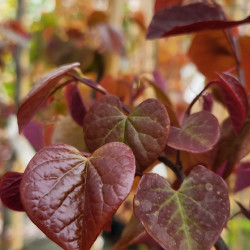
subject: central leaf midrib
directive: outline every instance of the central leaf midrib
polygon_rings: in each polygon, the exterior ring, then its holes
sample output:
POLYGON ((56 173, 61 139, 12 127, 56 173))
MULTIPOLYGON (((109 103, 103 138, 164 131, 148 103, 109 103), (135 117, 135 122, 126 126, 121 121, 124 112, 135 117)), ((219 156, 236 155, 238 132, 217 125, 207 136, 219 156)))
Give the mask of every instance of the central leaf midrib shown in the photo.
POLYGON ((180 198, 178 194, 178 192, 174 195, 176 195, 177 204, 180 212, 181 218, 183 222, 183 227, 184 233, 186 236, 188 245, 188 249, 191 250, 192 250, 191 245, 191 243, 189 239, 190 239, 190 235, 186 225, 187 225, 187 222, 185 216, 185 211, 183 211, 184 209, 183 210, 183 205, 180 198))

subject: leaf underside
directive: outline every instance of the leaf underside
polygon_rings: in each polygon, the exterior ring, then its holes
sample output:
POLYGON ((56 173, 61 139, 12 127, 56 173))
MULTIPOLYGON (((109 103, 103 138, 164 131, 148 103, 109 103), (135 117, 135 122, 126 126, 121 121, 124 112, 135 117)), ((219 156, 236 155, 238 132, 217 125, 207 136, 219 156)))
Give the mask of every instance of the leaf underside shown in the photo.
POLYGON ((183 249, 190 250, 210 249, 216 241, 225 225, 229 216, 229 200, 227 187, 223 179, 211 171, 202 166, 198 166, 193 169, 188 177, 184 181, 178 191, 172 189, 164 178, 156 174, 145 174, 142 178, 135 195, 134 200, 134 210, 135 214, 142 222, 146 230, 164 249, 175 250, 183 249))

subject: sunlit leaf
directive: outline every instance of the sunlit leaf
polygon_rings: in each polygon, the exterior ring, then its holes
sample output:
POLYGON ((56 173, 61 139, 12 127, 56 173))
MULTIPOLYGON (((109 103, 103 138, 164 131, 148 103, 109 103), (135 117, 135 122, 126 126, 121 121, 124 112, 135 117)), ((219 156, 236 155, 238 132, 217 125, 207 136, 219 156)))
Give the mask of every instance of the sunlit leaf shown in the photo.
POLYGON ((19 189, 20 183, 22 179, 23 174, 22 173, 14 172, 7 172, 7 173, 3 175, 0 181, 0 197, 3 204, 7 207, 13 210, 18 211, 24 211, 24 208, 22 203, 20 199, 20 194, 19 189))
POLYGON ((188 54, 191 59, 195 64, 200 72, 206 76, 209 80, 213 80, 216 76, 216 72, 218 73, 226 71, 236 66, 236 64, 232 49, 224 32, 220 30, 210 30, 206 31, 198 32, 194 37, 188 52, 188 54))
POLYGON ((196 166, 182 184, 178 191, 172 189, 164 178, 156 174, 145 174, 142 178, 135 195, 134 202, 134 211, 136 216, 140 219, 148 233, 166 250, 177 250, 181 249, 190 250, 200 250, 198 249, 208 250, 213 246, 220 234, 228 219, 230 210, 228 193, 226 184, 223 179, 211 171, 202 166, 196 166))
POLYGON ((85 142, 88 148, 91 152, 102 145, 109 142, 116 141, 124 142, 132 149, 137 161, 137 170, 142 171, 147 167, 154 162, 164 149, 166 145, 169 127, 169 120, 167 112, 163 104, 161 104, 157 99, 148 99, 136 107, 133 112, 127 116, 122 113, 122 104, 116 96, 105 96, 94 104, 87 113, 84 120, 84 130, 85 142))
POLYGON ((235 21, 225 20, 222 12, 219 8, 213 7, 203 3, 195 3, 193 4, 185 5, 181 6, 177 5, 167 8, 161 9, 155 13, 148 29, 147 36, 148 39, 152 39, 182 34, 212 29, 212 30, 221 29, 231 28, 231 27, 250 22, 250 16, 245 19, 239 21, 235 21))
POLYGON ((227 107, 234 127, 237 133, 239 133, 245 123, 248 111, 248 101, 246 93, 244 89, 237 79, 237 78, 229 74, 225 73, 219 73, 221 74, 217 74, 219 78, 220 82, 219 86, 222 91, 222 96, 223 94, 225 104, 227 107))
POLYGON ((183 150, 196 153, 200 153, 208 151, 212 149, 217 142, 219 138, 220 132, 219 124, 215 116, 210 113, 205 111, 201 111, 191 115, 186 119, 184 121, 181 128, 170 127, 170 131, 167 144, 174 149, 183 150))
POLYGON ((77 249, 88 250, 91 246, 101 231, 114 214, 123 201, 129 193, 132 186, 135 172, 135 160, 132 152, 129 147, 121 143, 114 142, 105 145, 97 150, 88 158, 82 156, 80 152, 72 146, 64 144, 58 144, 52 145, 38 152, 30 162, 23 175, 20 187, 21 199, 27 213, 31 220, 52 240, 63 248, 68 250, 77 249))
POLYGON ((154 10, 155 12, 161 10, 159 9, 163 9, 169 7, 173 5, 177 5, 181 3, 183 1, 181 0, 157 0, 155 1, 154 10))
POLYGON ((32 118, 39 109, 45 102, 49 96, 50 92, 54 89, 61 78, 70 70, 74 68, 79 66, 79 63, 72 63, 74 64, 65 65, 58 68, 52 71, 39 80, 35 85, 25 97, 22 102, 17 112, 19 131, 21 132, 23 129, 32 118))

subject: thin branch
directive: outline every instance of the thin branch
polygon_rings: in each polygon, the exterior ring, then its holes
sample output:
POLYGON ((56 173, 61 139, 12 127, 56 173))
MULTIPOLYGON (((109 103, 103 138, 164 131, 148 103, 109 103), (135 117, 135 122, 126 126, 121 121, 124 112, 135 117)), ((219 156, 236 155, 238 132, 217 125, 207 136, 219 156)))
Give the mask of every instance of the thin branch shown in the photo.
POLYGON ((183 171, 182 172, 182 168, 174 163, 169 159, 168 159, 166 155, 163 155, 159 157, 158 156, 158 160, 162 162, 172 170, 175 174, 180 182, 181 184, 184 181, 185 177, 185 175, 183 171))
POLYGON ((226 244, 222 238, 221 235, 216 242, 214 246, 216 250, 229 250, 228 246, 226 244))

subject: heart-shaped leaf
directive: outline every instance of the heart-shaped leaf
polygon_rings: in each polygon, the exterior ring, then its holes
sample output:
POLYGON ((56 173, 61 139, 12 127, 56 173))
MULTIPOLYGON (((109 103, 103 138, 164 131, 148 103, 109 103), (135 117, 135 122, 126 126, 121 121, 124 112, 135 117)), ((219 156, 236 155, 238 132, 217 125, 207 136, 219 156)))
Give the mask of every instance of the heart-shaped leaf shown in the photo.
POLYGON ((215 116, 210 113, 206 111, 201 111, 191 115, 183 121, 182 128, 170 127, 170 131, 168 139, 168 146, 169 146, 175 149, 182 150, 195 153, 202 153, 211 150, 218 140, 220 135, 220 130, 218 121, 215 116))
POLYGON ((228 193, 226 184, 221 177, 202 166, 197 166, 191 171, 189 176, 183 182, 179 190, 176 191, 172 189, 164 178, 156 174, 145 174, 142 178, 136 192, 134 199, 134 211, 136 216, 140 219, 148 233, 165 249, 174 250, 184 249, 187 250, 208 250, 213 246, 220 234, 228 219, 230 210, 228 193))
POLYGON ((88 158, 83 157, 78 150, 71 146, 64 144, 55 144, 43 149, 36 154, 30 162, 23 175, 20 187, 21 199, 27 213, 31 220, 52 240, 65 249, 88 250, 106 224, 111 218, 129 193, 133 182, 135 171, 135 160, 131 149, 122 143, 114 142, 105 145, 98 149, 88 158))
POLYGON ((0 197, 3 204, 7 207, 13 210, 18 211, 24 211, 24 208, 20 199, 20 194, 19 189, 20 183, 22 179, 23 173, 13 172, 10 171, 3 175, 0 181, 0 197))
POLYGON ((183 5, 177 5, 167 8, 161 9, 155 13, 148 29, 147 35, 147 39, 152 39, 194 32, 211 29, 211 30, 231 28, 231 27, 250 22, 250 16, 245 19, 238 21, 232 21, 224 19, 224 14, 219 8, 213 7, 207 4, 201 3, 193 3, 195 4, 183 5))
POLYGON ((65 93, 68 106, 70 113, 75 122, 77 122, 81 127, 83 124, 83 119, 86 113, 86 108, 83 101, 79 90, 78 87, 75 83, 71 83, 73 84, 68 84, 66 87, 65 93))
POLYGON ((167 141, 169 126, 169 121, 168 114, 163 104, 161 104, 157 99, 148 99, 136 107, 132 113, 126 116, 122 113, 122 105, 119 99, 115 96, 109 96, 104 97, 98 101, 90 108, 85 117, 84 122, 84 128, 85 142, 88 148, 91 152, 102 145, 109 142, 115 141, 124 142, 133 150, 137 163, 138 171, 142 171, 147 167, 154 162, 164 149, 167 141))
POLYGON ((79 63, 74 63, 66 65, 65 65, 58 68, 52 71, 40 79, 25 97, 22 102, 17 113, 19 130, 21 132, 23 129, 32 118, 39 109, 42 106, 49 96, 50 92, 54 89, 61 78, 70 70, 74 68, 79 66, 79 63))
POLYGON ((226 105, 236 132, 239 133, 245 123, 248 111, 248 101, 246 93, 244 89, 237 79, 237 78, 229 74, 225 73, 220 73, 222 74, 217 74, 219 78, 220 82, 219 87, 221 88, 223 97, 224 97, 225 105, 226 105))

